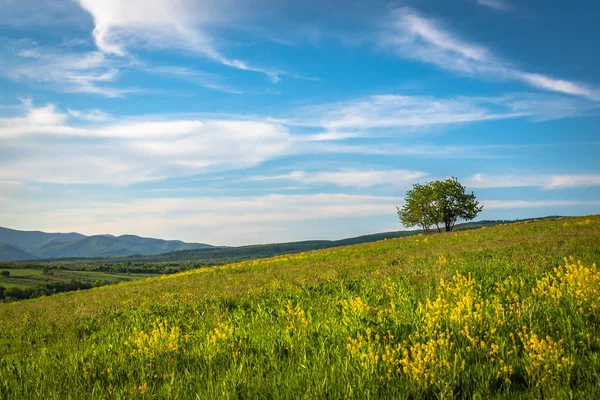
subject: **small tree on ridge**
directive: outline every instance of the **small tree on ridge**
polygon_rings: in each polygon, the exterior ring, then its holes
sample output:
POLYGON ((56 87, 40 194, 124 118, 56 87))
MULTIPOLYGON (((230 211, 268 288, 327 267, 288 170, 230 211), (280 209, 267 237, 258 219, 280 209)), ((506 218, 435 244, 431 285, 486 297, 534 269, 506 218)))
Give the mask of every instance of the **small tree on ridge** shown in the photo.
POLYGON ((449 179, 427 183, 425 185, 415 184, 412 189, 407 192, 405 199, 405 206, 397 209, 401 223, 406 227, 421 226, 427 235, 430 231, 430 227, 435 225, 440 233, 440 223, 444 226, 446 232, 452 231, 456 222, 460 220, 473 220, 483 208, 475 198, 473 193, 467 193, 465 187, 454 177, 449 179))

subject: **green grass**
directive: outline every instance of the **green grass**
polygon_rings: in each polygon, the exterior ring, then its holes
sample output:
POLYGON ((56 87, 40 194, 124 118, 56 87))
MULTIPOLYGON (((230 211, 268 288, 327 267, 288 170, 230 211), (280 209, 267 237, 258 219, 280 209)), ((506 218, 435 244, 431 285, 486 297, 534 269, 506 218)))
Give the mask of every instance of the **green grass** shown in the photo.
POLYGON ((0 399, 33 398, 360 398, 598 398, 600 394, 600 274, 591 264, 600 261, 600 215, 497 226, 479 230, 390 240, 239 263, 0 305, 0 399), (565 263, 564 256, 575 256, 583 265, 569 260, 567 269, 553 269, 565 263))
POLYGON ((154 274, 141 274, 109 273, 90 271, 58 270, 58 269, 51 270, 51 274, 44 274, 44 269, 26 268, 0 268, 0 271, 8 271, 11 275, 7 277, 0 277, 0 286, 7 288, 28 288, 42 285, 53 284, 75 280, 85 283, 93 283, 99 281, 103 281, 103 283, 117 283, 123 281, 129 281, 139 279, 144 279, 150 276, 154 276, 154 274))

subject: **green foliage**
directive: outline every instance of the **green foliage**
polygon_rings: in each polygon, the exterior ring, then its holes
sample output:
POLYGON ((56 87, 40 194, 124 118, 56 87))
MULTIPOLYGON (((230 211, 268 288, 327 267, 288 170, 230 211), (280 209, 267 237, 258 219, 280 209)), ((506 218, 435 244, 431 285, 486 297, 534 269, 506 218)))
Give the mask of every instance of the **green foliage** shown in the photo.
POLYGON ((432 184, 420 185, 422 184, 414 184, 412 189, 408 191, 405 197, 405 206, 397 209, 400 220, 405 227, 420 226, 427 235, 432 225, 436 225, 442 218, 435 203, 435 199, 436 193, 432 184))
POLYGON ((592 263, 600 261, 600 216, 519 223, 432 235, 402 238, 187 271, 182 273, 0 305, 0 399, 200 398, 221 399, 244 398, 356 398, 597 398, 600 391, 600 274, 592 263), (582 262, 564 258, 572 254, 582 262))
POLYGON ((444 223, 446 232, 452 231, 457 220, 473 220, 482 210, 484 206, 480 206, 473 193, 466 193, 466 187, 461 185, 457 178, 453 178, 442 181, 435 181, 431 183, 434 193, 433 197, 435 206, 437 220, 444 223))
POLYGON ((405 198, 405 206, 397 209, 401 223, 408 227, 420 225, 426 234, 430 232, 430 227, 435 225, 440 232, 440 224, 444 225, 446 233, 452 231, 458 220, 472 220, 484 209, 475 198, 473 193, 466 193, 466 188, 455 178, 431 182, 424 185, 418 184, 413 185, 413 189, 408 191, 405 198))

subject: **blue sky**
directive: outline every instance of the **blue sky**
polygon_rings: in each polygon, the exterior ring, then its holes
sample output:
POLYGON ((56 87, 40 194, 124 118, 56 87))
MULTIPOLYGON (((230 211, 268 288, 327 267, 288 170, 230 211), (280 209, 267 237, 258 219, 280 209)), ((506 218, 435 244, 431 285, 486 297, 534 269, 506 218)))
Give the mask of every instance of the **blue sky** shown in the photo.
POLYGON ((139 235, 225 245, 336 238, 402 229, 394 210, 413 183, 456 176, 485 204, 480 219, 510 219, 551 215, 580 215, 600 212, 600 165, 598 161, 600 112, 599 2, 488 0, 422 1, 349 1, 131 0, 0 0, 0 225, 17 229, 139 235))

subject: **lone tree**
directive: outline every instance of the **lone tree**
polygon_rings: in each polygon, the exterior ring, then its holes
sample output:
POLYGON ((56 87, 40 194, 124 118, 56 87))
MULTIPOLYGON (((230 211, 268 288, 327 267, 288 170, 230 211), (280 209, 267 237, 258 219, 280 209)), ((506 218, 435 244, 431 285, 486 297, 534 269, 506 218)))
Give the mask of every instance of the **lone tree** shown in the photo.
POLYGON ((456 222, 460 220, 473 220, 483 208, 475 198, 473 193, 466 193, 466 187, 461 185, 456 177, 441 181, 428 182, 424 185, 418 184, 413 185, 413 189, 408 191, 405 198, 405 207, 397 208, 399 217, 402 224, 407 227, 420 226, 427 235, 430 231, 430 227, 435 226, 440 233, 442 223, 446 232, 452 231, 456 222))

